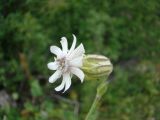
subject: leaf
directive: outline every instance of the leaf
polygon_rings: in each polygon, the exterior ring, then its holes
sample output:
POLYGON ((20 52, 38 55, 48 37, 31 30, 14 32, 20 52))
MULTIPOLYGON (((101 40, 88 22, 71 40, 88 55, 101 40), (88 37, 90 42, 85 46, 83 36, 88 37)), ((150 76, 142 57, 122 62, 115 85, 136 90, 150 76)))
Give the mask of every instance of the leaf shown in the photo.
POLYGON ((42 88, 37 80, 33 80, 31 83, 31 90, 30 88, 32 96, 37 97, 42 95, 43 94, 42 89, 42 88))

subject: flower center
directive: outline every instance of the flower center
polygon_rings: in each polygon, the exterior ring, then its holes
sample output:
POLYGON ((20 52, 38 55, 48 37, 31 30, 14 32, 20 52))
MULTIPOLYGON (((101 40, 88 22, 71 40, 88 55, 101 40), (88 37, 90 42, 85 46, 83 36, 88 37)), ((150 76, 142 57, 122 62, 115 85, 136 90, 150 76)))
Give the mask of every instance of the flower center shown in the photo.
POLYGON ((67 72, 69 67, 68 62, 68 60, 64 57, 60 59, 57 59, 57 60, 59 63, 59 68, 63 73, 67 72))

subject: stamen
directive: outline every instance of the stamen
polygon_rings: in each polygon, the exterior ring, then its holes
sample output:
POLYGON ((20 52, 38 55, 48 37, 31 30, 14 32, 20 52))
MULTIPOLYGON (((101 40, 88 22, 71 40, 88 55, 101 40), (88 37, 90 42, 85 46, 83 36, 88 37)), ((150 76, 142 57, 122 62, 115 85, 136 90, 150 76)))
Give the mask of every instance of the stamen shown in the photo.
POLYGON ((66 58, 67 57, 64 57, 60 59, 57 59, 57 63, 58 61, 60 66, 59 67, 59 68, 63 73, 67 72, 69 68, 68 61, 66 58))

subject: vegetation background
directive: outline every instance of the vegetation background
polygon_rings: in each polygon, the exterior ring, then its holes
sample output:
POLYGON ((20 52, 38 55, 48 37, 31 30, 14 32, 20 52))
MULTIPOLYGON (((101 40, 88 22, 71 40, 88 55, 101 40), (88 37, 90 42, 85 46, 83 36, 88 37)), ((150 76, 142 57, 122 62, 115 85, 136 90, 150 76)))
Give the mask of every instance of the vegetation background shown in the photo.
POLYGON ((49 51, 49 47, 54 44, 59 45, 60 38, 63 36, 67 37, 70 44, 72 41, 72 32, 78 37, 78 45, 81 41, 84 45, 87 53, 101 54, 110 58, 114 66, 114 70, 110 79, 110 84, 107 93, 103 98, 102 104, 98 111, 99 115, 97 120, 160 120, 160 34, 160 2, 156 0, 72 0, 0 0, 0 120, 74 120, 76 119, 83 120, 87 113, 95 96, 96 87, 98 85, 96 81, 85 81, 82 85, 75 77, 73 80, 71 89, 64 94, 56 93, 53 88, 61 83, 49 84, 48 81, 48 77, 53 73, 47 69, 47 63, 53 60, 53 56, 49 51))

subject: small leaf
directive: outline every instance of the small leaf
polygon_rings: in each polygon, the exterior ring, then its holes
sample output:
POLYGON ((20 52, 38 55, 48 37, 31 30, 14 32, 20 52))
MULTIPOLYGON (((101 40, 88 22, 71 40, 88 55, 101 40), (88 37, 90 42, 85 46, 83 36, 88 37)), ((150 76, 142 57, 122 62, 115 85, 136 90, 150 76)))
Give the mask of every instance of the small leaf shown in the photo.
POLYGON ((37 80, 33 80, 31 83, 31 90, 30 88, 32 96, 36 96, 34 97, 41 96, 43 94, 42 89, 38 81, 37 80))

